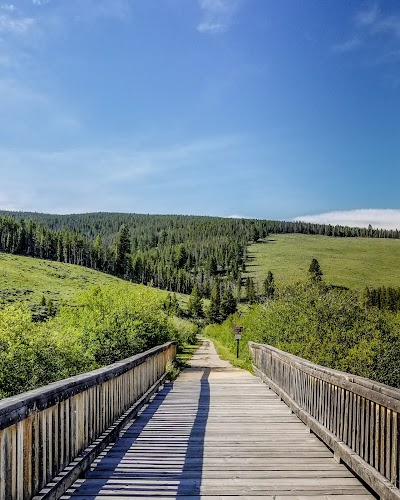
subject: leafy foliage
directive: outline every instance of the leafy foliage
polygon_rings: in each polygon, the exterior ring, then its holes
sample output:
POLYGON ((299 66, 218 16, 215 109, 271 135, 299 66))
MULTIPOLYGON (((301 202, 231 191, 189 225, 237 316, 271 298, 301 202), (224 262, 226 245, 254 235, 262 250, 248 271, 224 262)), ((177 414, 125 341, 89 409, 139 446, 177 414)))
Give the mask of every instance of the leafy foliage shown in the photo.
POLYGON ((253 306, 245 316, 234 316, 220 326, 214 325, 208 326, 205 331, 206 335, 217 339, 233 352, 235 348, 233 325, 240 324, 244 326, 244 334, 242 338, 243 358, 250 362, 247 343, 250 340, 271 345, 319 364, 373 379, 400 388, 400 317, 392 313, 380 311, 376 308, 366 309, 357 295, 352 292, 318 284, 299 283, 281 288, 278 292, 275 300, 253 306))
POLYGON ((63 306, 55 317, 41 323, 32 321, 29 309, 23 305, 9 306, 0 311, 0 397, 6 397, 21 392, 125 358, 170 340, 178 340, 180 345, 193 340, 197 331, 195 326, 187 322, 175 319, 162 312, 162 304, 168 294, 143 287, 134 287, 126 283, 125 286, 96 287, 84 292, 77 300, 74 307, 63 306))

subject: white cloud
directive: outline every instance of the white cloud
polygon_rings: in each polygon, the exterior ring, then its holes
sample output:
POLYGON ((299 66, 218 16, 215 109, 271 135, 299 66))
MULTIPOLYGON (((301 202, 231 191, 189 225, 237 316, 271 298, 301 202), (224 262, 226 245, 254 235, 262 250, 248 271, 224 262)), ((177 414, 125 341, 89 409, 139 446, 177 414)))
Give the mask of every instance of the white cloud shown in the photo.
POLYGON ((14 4, 2 4, 1 6, 0 4, 0 9, 3 10, 7 11, 12 12, 16 10, 16 8, 14 4))
POLYGON ((238 215, 235 214, 227 216, 224 218, 240 219, 249 219, 250 217, 243 215, 238 215))
POLYGON ((198 24, 197 29, 201 33, 205 33, 214 34, 226 32, 229 29, 233 22, 234 17, 239 7, 240 1, 238 0, 199 0, 199 5, 202 11, 203 17, 202 22, 198 24))
POLYGON ((11 33, 19 35, 22 35, 28 32, 35 24, 36 20, 31 17, 12 17, 8 14, 0 15, 0 33, 11 33))
MULTIPOLYGON (((387 14, 379 8, 377 2, 369 6, 358 11, 354 17, 352 33, 348 39, 343 42, 335 44, 331 47, 334 52, 341 53, 351 52, 362 47, 368 48, 380 52, 387 52, 391 53, 397 47, 400 36, 400 12, 395 12, 387 14)), ((375 64, 390 62, 390 58, 385 56, 379 57, 375 53, 374 58, 375 64)))
POLYGON ((400 209, 354 209, 356 210, 342 211, 335 211, 314 215, 306 215, 297 217, 293 220, 323 224, 340 225, 356 227, 368 227, 370 223, 374 228, 393 229, 400 229, 400 209))

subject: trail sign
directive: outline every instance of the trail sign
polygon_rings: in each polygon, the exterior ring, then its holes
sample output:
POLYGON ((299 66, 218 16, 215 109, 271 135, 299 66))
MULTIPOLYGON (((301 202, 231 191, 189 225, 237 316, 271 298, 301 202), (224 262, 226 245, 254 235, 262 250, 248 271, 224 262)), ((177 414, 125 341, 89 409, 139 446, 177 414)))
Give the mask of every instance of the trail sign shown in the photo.
POLYGON ((241 326, 234 326, 235 338, 237 340, 241 340, 242 333, 243 331, 243 327, 241 326))
POLYGON ((243 330, 243 327, 241 326, 235 325, 234 328, 235 338, 237 342, 237 350, 236 355, 237 353, 237 359, 239 356, 239 345, 241 338, 243 330))

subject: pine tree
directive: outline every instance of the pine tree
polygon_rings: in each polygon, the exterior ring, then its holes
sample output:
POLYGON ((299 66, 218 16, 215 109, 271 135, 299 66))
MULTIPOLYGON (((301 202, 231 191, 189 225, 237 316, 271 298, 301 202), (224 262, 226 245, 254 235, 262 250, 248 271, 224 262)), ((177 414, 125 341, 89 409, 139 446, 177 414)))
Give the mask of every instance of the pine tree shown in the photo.
POLYGON ((218 268, 216 258, 213 256, 212 256, 209 262, 209 272, 211 276, 214 276, 218 274, 218 268))
POLYGON ((194 318, 200 318, 204 317, 202 300, 201 296, 197 283, 196 283, 193 288, 188 301, 187 308, 188 311, 190 315, 194 318))
POLYGON ((208 311, 208 321, 211 323, 219 323, 221 320, 221 307, 220 288, 218 280, 214 285, 211 292, 210 301, 210 305, 208 311))
POLYGON ((275 294, 275 287, 273 274, 270 270, 267 275, 267 277, 264 282, 264 296, 268 299, 273 299, 275 294))
POLYGON ((122 277, 126 275, 127 269, 127 262, 131 247, 130 242, 129 235, 129 231, 125 224, 122 224, 117 235, 115 246, 115 271, 117 275, 122 277))
POLYGON ((103 244, 102 239, 100 235, 96 235, 96 236, 93 242, 93 253, 95 268, 97 269, 101 269, 102 267, 103 251, 103 244))
POLYGON ((221 305, 221 319, 224 320, 229 316, 237 311, 237 306, 236 301, 234 297, 230 288, 226 288, 222 296, 221 305))
POLYGON ((172 295, 171 302, 171 312, 176 315, 179 315, 180 311, 179 302, 176 295, 175 291, 172 295))
POLYGON ((311 281, 317 283, 317 282, 321 282, 322 280, 323 273, 319 264, 317 260, 314 257, 311 262, 309 269, 309 273, 310 275, 311 281))
POLYGON ((249 304, 255 304, 257 300, 257 295, 253 278, 247 277, 246 282, 246 290, 247 300, 249 304))
POLYGON ((254 226, 252 230, 252 239, 254 243, 258 242, 259 238, 260 238, 260 234, 258 229, 254 226))

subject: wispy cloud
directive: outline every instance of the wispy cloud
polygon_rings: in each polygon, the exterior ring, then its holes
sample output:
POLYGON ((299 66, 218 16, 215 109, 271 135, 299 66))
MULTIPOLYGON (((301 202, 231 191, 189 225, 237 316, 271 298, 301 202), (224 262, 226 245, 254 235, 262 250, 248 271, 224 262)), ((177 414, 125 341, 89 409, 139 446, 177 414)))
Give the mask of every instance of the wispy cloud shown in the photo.
POLYGON ((368 6, 358 11, 354 17, 354 21, 357 26, 369 26, 375 23, 380 15, 378 4, 374 2, 374 4, 368 6))
MULTIPOLYGON (((146 211, 162 210, 162 199, 168 189, 176 189, 177 183, 181 183, 182 196, 194 197, 200 186, 199 176, 208 184, 208 179, 199 165, 208 164, 212 158, 225 158, 236 142, 236 137, 222 137, 177 144, 172 144, 163 148, 150 148, 126 146, 120 147, 113 146, 100 148, 95 147, 47 151, 12 149, 0 149, 0 176, 3 180, 0 187, 0 209, 58 212, 96 211, 105 209, 115 211, 146 211), (53 174, 62 171, 62 176, 53 174)), ((218 183, 221 177, 226 183, 226 172, 219 174, 214 170, 214 183, 218 183)), ((183 200, 173 200, 177 203, 183 200)))
POLYGON ((12 12, 17 10, 14 4, 1 4, 0 6, 0 10, 12 12))
POLYGON ((391 53, 398 46, 398 42, 400 38, 400 11, 388 13, 384 11, 380 8, 378 3, 375 2, 365 7, 355 13, 352 24, 352 32, 348 38, 342 42, 334 44, 331 48, 333 52, 340 53, 352 52, 361 48, 373 48, 375 52, 373 59, 376 65, 391 61, 391 57, 386 57, 386 53, 391 53))
POLYGON ((362 43, 359 37, 354 37, 342 43, 336 44, 332 46, 332 50, 335 52, 341 53, 350 52, 355 50, 361 47, 362 43))
POLYGON ((202 21, 198 24, 197 29, 200 33, 216 34, 226 32, 231 26, 234 20, 235 15, 239 8, 241 1, 239 0, 199 0, 199 5, 202 11, 202 21))
POLYGON ((371 224, 373 228, 394 229, 400 229, 400 209, 355 209, 357 210, 343 211, 335 211, 313 215, 306 215, 297 217, 293 220, 315 223, 350 226, 355 227, 367 227, 371 224))
POLYGON ((4 15, 0 15, 0 33, 10 33, 20 35, 24 35, 34 26, 36 22, 35 18, 31 17, 18 16, 18 17, 7 14, 2 14, 4 15))

